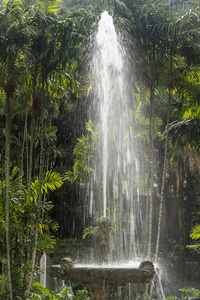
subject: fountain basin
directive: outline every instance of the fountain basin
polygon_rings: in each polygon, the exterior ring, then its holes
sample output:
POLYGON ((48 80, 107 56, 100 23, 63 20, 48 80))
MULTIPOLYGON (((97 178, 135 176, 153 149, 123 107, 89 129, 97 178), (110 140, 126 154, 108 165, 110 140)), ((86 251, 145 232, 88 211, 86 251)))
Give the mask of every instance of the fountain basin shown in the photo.
POLYGON ((102 282, 117 284, 135 283, 144 282, 148 282, 152 279, 155 272, 154 268, 153 263, 149 261, 145 261, 140 264, 139 268, 133 268, 129 266, 125 267, 116 266, 108 265, 101 265, 97 266, 91 265, 85 265, 83 266, 79 265, 75 266, 69 258, 63 258, 61 261, 61 265, 58 266, 59 270, 58 271, 60 277, 65 280, 72 281, 78 281, 82 283, 82 284, 102 282))
POLYGON ((110 295, 115 291, 117 287, 122 286, 128 283, 145 283, 149 282, 153 277, 155 273, 153 263, 149 261, 145 261, 140 264, 138 268, 133 268, 130 266, 94 265, 77 265, 73 264, 72 260, 68 258, 63 258, 60 265, 52 266, 58 268, 59 277, 67 281, 78 282, 87 287, 90 291, 92 300, 105 299, 109 299, 110 295))

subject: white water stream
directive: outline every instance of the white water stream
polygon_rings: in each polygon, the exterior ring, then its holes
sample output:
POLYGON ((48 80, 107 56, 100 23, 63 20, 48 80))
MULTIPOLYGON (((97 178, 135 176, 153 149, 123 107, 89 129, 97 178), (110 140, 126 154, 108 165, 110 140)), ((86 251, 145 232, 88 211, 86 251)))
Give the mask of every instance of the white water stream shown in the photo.
MULTIPOLYGON (((87 198, 90 202, 89 207, 89 212, 91 216, 103 217, 109 217, 111 223, 110 246, 109 244, 110 251, 109 262, 119 264, 125 262, 141 257, 140 246, 144 241, 142 234, 142 226, 144 223, 141 207, 139 181, 140 183, 140 165, 138 157, 139 150, 137 147, 137 135, 135 132, 134 118, 135 113, 134 108, 134 79, 131 70, 132 61, 129 65, 126 53, 122 45, 116 32, 112 17, 106 11, 102 13, 97 32, 92 43, 93 52, 90 65, 90 71, 91 85, 88 93, 91 100, 91 105, 89 109, 89 120, 93 122, 95 130, 94 151, 92 155, 93 162, 92 169, 87 188, 87 198)), ((160 299, 164 299, 164 292, 160 288, 160 299)))
POLYGON ((130 71, 131 67, 128 63, 125 51, 120 42, 116 32, 112 17, 106 11, 102 13, 97 32, 92 46, 94 50, 92 57, 90 66, 91 74, 91 105, 88 119, 92 120, 98 129, 98 136, 95 142, 95 151, 93 159, 93 171, 89 181, 88 196, 90 199, 90 214, 107 217, 111 220, 112 226, 116 228, 112 238, 114 243, 111 246, 114 260, 114 256, 121 260, 134 257, 139 254, 136 248, 136 231, 138 231, 137 225, 141 222, 140 217, 136 224, 135 215, 140 216, 139 189, 136 181, 138 181, 140 168, 136 155, 136 145, 134 133, 134 100, 133 79, 130 71))

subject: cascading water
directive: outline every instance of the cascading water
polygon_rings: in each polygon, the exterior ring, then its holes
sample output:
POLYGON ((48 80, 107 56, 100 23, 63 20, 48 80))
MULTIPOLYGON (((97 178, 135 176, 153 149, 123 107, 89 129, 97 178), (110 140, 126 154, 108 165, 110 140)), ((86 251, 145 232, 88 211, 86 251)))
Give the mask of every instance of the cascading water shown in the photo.
POLYGON ((100 216, 109 217, 113 229, 111 239, 114 242, 110 245, 111 251, 111 260, 116 260, 120 261, 130 259, 137 256, 139 251, 136 247, 139 231, 141 224, 140 218, 136 221, 135 215, 140 216, 139 189, 136 181, 139 179, 139 166, 136 154, 136 145, 134 131, 134 102, 133 79, 126 58, 126 54, 117 37, 112 17, 105 10, 102 14, 93 44, 94 51, 92 57, 90 66, 91 78, 90 94, 91 102, 89 117, 96 129, 94 145, 93 164, 89 182, 90 214, 100 216))

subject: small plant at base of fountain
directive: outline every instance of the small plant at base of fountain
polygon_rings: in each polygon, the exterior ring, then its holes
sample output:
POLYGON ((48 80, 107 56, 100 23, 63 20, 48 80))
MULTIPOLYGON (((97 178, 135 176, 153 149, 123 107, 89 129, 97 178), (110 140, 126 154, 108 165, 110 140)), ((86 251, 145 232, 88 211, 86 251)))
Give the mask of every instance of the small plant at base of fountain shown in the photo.
POLYGON ((74 293, 72 288, 71 285, 64 285, 62 289, 59 293, 56 291, 51 291, 48 289, 42 286, 39 282, 35 281, 36 282, 33 282, 32 288, 30 294, 30 300, 47 300, 45 299, 54 300, 62 300, 60 299, 66 300, 64 299, 73 300, 88 300, 90 299, 89 294, 87 289, 85 288, 81 290, 78 290, 74 293))

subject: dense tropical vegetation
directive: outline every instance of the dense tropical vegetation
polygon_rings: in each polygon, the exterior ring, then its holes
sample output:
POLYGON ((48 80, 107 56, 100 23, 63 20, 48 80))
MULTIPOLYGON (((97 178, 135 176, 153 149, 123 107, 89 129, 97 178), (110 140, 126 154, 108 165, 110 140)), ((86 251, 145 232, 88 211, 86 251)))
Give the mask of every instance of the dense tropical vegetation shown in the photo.
MULTIPOLYGON (((43 253, 47 253, 56 264, 65 255, 84 260, 87 250, 87 240, 95 229, 92 225, 95 217, 86 219, 83 215, 83 188, 88 172, 92 172, 88 158, 95 136, 95 130, 87 118, 89 103, 87 95, 88 88, 87 65, 90 54, 90 37, 96 29, 102 11, 107 9, 113 17, 117 30, 122 34, 130 64, 130 72, 134 72, 135 80, 131 91, 135 96, 135 115, 134 120, 137 131, 137 142, 140 146, 140 158, 143 168, 142 191, 141 195, 146 218, 142 235, 143 239, 143 251, 149 259, 162 259, 176 275, 176 285, 166 290, 168 294, 178 293, 175 289, 182 288, 178 297, 189 297, 183 299, 193 299, 200 294, 198 285, 200 270, 199 242, 200 236, 200 118, 200 66, 200 9, 199 2, 193 2, 184 9, 184 1, 128 0, 65 1, 55 0, 7 0, 2 2, 0 10, 0 143, 0 257, 2 264, 0 271, 0 299, 66 299, 89 299, 88 292, 82 287, 76 287, 76 293, 69 287, 65 287, 61 293, 44 289, 37 282, 40 271, 37 262, 43 253), (194 287, 183 288, 186 284, 194 287)), ((172 296, 168 299, 179 299, 172 296)))

